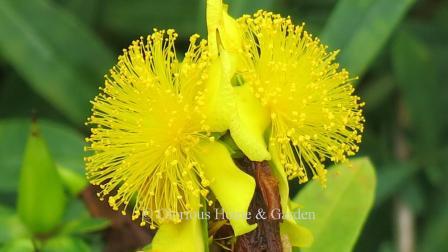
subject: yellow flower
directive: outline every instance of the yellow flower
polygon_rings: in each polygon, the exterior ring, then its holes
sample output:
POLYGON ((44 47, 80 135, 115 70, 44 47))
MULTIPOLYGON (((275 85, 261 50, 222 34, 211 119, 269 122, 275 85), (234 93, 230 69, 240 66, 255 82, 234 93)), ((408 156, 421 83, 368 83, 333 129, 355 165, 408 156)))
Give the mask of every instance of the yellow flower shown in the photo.
MULTIPOLYGON (((321 44, 319 40, 303 30, 303 25, 295 26, 290 19, 264 11, 259 11, 253 16, 243 16, 238 22, 243 32, 243 62, 238 74, 245 80, 245 85, 240 92, 246 92, 256 98, 256 105, 263 107, 264 112, 258 116, 265 120, 270 118, 269 132, 269 150, 272 156, 277 156, 289 179, 297 177, 301 183, 307 181, 309 177, 318 178, 324 185, 326 180, 326 171, 323 164, 327 159, 336 162, 344 161, 347 157, 355 154, 358 150, 357 144, 361 141, 361 134, 363 127, 362 104, 357 96, 353 95, 354 89, 350 82, 349 74, 345 69, 339 70, 339 65, 334 62, 337 52, 327 52, 327 47, 321 44)), ((265 133, 260 130, 259 134, 265 133)))
MULTIPOLYGON (((238 119, 231 120, 230 130, 233 138, 242 151, 252 160, 258 161, 276 158, 289 179, 297 177, 300 183, 306 182, 311 177, 319 180, 325 185, 326 171, 323 164, 327 160, 338 162, 345 161, 347 157, 355 154, 358 150, 364 120, 361 109, 363 105, 355 95, 348 72, 344 69, 340 70, 338 64, 334 62, 337 52, 327 52, 327 47, 303 29, 303 25, 295 26, 290 19, 264 11, 259 11, 253 16, 245 15, 237 20, 237 24, 230 22, 208 22, 220 26, 233 26, 233 28, 214 28, 220 31, 231 31, 219 33, 222 37, 237 38, 232 41, 241 41, 240 47, 233 45, 223 45, 223 51, 231 60, 225 60, 223 64, 232 65, 223 68, 234 69, 231 79, 238 80, 233 90, 236 94, 238 119)), ((209 6, 217 6, 221 3, 222 12, 226 12, 220 0, 210 0, 209 6)), ((225 14, 221 14, 220 20, 224 20, 225 14)))
MULTIPOLYGON (((214 46, 215 53, 220 55, 224 73, 228 75, 226 79, 232 82, 236 109, 229 127, 232 137, 240 149, 253 161, 270 160, 275 176, 279 179, 279 185, 282 210, 286 214, 290 212, 288 180, 297 177, 300 183, 306 182, 311 177, 320 180, 324 186, 326 182, 324 162, 328 160, 339 162, 356 153, 363 129, 364 120, 361 109, 363 105, 355 95, 348 72, 340 69, 338 64, 334 63, 337 52, 327 52, 327 47, 321 44, 319 40, 303 30, 304 25, 296 26, 289 19, 264 11, 259 11, 253 16, 245 15, 236 21, 227 14, 227 6, 220 0, 207 0, 207 20, 210 46, 214 46)), ((280 232, 292 246, 305 247, 312 243, 313 237, 309 230, 290 220, 285 220, 280 227, 280 232)))
MULTIPOLYGON (((207 197, 210 188, 226 212, 244 212, 248 209, 255 187, 254 179, 238 169, 233 162, 226 148, 214 139, 212 132, 225 130, 228 123, 227 119, 221 120, 216 114, 223 111, 225 96, 220 96, 222 77, 221 64, 215 59, 209 57, 206 40, 198 41, 198 35, 191 36, 189 48, 181 62, 177 59, 174 45, 177 35, 173 30, 157 31, 145 39, 136 40, 118 59, 118 63, 106 77, 105 86, 93 102, 93 115, 88 119, 88 124, 93 125, 91 137, 86 140, 91 144, 87 149, 92 155, 86 158, 86 168, 88 178, 92 184, 101 186, 100 198, 108 197, 108 202, 115 211, 121 209, 123 214, 130 210, 133 219, 141 218, 141 226, 148 220, 152 229, 161 224, 170 225, 182 222, 182 212, 195 212, 199 210, 201 197, 211 204, 207 197), (237 186, 229 187, 230 182, 237 186)), ((231 223, 237 236, 256 228, 243 220, 234 219, 231 223)))

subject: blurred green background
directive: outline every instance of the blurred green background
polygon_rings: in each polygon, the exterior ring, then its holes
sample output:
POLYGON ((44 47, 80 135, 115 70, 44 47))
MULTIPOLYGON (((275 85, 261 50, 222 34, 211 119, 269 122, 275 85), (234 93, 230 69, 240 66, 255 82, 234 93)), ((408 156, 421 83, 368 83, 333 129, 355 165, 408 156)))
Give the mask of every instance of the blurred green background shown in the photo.
MULTIPOLYGON (((117 57, 132 40, 152 32, 152 28, 175 28, 180 35, 178 48, 185 51, 189 35, 194 33, 205 34, 205 0, 0 0, 0 243, 1 251, 33 251, 33 246, 45 251, 126 251, 144 245, 150 234, 136 230, 129 222, 100 207, 95 207, 93 189, 86 189, 87 183, 84 178, 83 155, 84 137, 89 133, 84 123, 90 111, 90 101, 97 93, 106 72, 115 64, 117 57), (131 232, 135 236, 117 245, 108 241, 122 237, 131 232), (29 136, 32 117, 38 119, 38 129, 34 129, 35 136, 29 136), (48 216, 33 216, 37 212, 46 210, 49 205, 48 216), (23 218, 38 221, 30 226, 23 223, 23 218), (29 240, 31 233, 38 233, 38 239, 29 240), (28 168, 37 163, 46 169, 28 168)), ((434 0, 228 0, 231 12, 235 18, 244 13, 252 13, 261 8, 291 16, 296 25, 305 21, 307 29, 317 36, 332 49, 341 49, 338 61, 359 79, 356 83, 358 93, 365 102, 366 129, 360 155, 370 156, 377 169, 378 183, 374 207, 354 249, 358 251, 407 252, 402 242, 408 242, 415 251, 448 251, 448 186, 445 180, 448 170, 448 84, 448 1, 434 0)))

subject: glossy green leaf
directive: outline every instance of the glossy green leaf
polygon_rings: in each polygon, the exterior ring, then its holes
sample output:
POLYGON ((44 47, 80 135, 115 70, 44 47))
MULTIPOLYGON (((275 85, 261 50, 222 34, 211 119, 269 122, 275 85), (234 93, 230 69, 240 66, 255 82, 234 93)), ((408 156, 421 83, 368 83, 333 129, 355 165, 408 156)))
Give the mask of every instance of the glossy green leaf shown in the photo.
POLYGON ((35 249, 33 243, 31 239, 23 238, 22 239, 18 239, 11 241, 6 244, 1 249, 0 247, 0 252, 35 252, 35 249))
POLYGON ((11 209, 7 208, 3 206, 0 206, 0 245, 10 241, 21 238, 25 238, 30 236, 30 234, 26 227, 22 222, 16 213, 11 209))
POLYGON ((0 169, 1 173, 0 180, 0 190, 4 192, 14 192, 18 184, 18 181, 21 163, 29 128, 29 123, 19 123, 15 120, 0 120, 0 169))
POLYGON ((101 0, 91 0, 87 1, 83 0, 66 0, 62 1, 56 1, 60 4, 66 9, 78 17, 79 20, 87 24, 95 25, 96 21, 97 23, 98 14, 101 13, 101 0))
POLYGON ((0 6, 0 32, 8 36, 0 36, 0 52, 3 56, 31 86, 36 92, 45 98, 74 122, 79 123, 85 121, 90 109, 90 101, 97 92, 96 87, 102 81, 102 77, 113 61, 110 52, 97 37, 69 13, 51 4, 47 1, 27 0, 4 0, 0 6))
POLYGON ((75 196, 81 192, 81 191, 87 187, 88 183, 85 177, 80 175, 73 171, 69 169, 62 166, 57 166, 57 169, 63 183, 70 193, 71 195, 75 196))
POLYGON ((82 200, 78 198, 72 198, 67 204, 66 210, 64 214, 63 221, 64 222, 69 222, 77 220, 85 219, 91 217, 89 211, 86 206, 83 200, 82 200))
POLYGON ((90 214, 83 201, 77 198, 73 198, 68 203, 64 214, 63 221, 63 226, 59 229, 59 234, 64 235, 76 235, 85 234, 102 230, 106 228, 110 225, 110 221, 106 219, 98 218, 93 218, 90 214))
POLYGON ((376 179, 374 169, 368 158, 359 158, 351 161, 345 165, 338 165, 328 170, 328 187, 324 190, 318 181, 309 182, 301 192, 295 197, 294 201, 302 206, 301 212, 314 212, 315 218, 310 220, 302 220, 300 224, 310 229, 314 236, 314 242, 310 248, 301 250, 310 252, 315 251, 351 251, 359 235, 365 221, 373 204, 375 191, 376 179))
POLYGON ((65 224, 62 228, 60 232, 62 234, 67 234, 71 235, 74 234, 78 235, 81 234, 85 234, 93 232, 100 231, 106 228, 110 225, 110 221, 106 219, 95 218, 87 217, 88 218, 79 219, 71 221, 65 224))
POLYGON ((80 239, 75 237, 63 236, 58 236, 60 237, 55 237, 50 239, 45 242, 40 251, 45 252, 58 252, 62 251, 67 252, 87 252, 91 251, 89 247, 84 241, 80 239))
POLYGON ((93 251, 103 251, 102 247, 104 246, 103 241, 99 236, 102 236, 103 232, 99 232, 109 227, 111 223, 110 220, 105 219, 101 218, 96 218, 92 217, 83 200, 79 198, 72 198, 68 203, 64 215, 61 226, 57 231, 58 235, 63 236, 79 236, 88 237, 90 241, 94 243, 94 247, 98 250, 93 251))
POLYGON ((438 118, 442 118, 446 116, 445 108, 440 107, 442 98, 437 98, 440 91, 437 78, 436 65, 433 60, 432 56, 427 45, 411 34, 406 32, 401 32, 397 37, 393 44, 392 53, 392 59, 394 74, 397 80, 398 86, 402 94, 406 108, 410 115, 412 130, 415 136, 414 148, 417 152, 417 154, 425 158, 430 157, 435 150, 440 140, 443 125, 438 122, 438 118))
POLYGON ((396 27, 416 0, 339 0, 320 37, 324 43, 328 44, 331 49, 340 49, 341 51, 338 61, 354 76, 361 75, 365 72, 369 65, 376 57, 396 27))
MULTIPOLYGON (((84 177, 83 149, 84 143, 82 135, 66 125, 46 120, 40 120, 40 127, 44 138, 48 145, 49 150, 52 157, 58 166, 68 169, 71 176, 70 180, 63 174, 63 182, 72 183, 68 185, 69 191, 72 186, 78 187, 78 191, 84 177), (76 181, 74 185, 72 180, 76 181)), ((15 192, 18 184, 19 173, 27 137, 29 133, 30 123, 30 119, 7 119, 5 120, 0 120, 0 161, 0 169, 2 173, 0 177, 0 191, 9 192, 15 192)))
POLYGON ((84 149, 85 142, 82 134, 78 131, 65 124, 59 123, 49 120, 41 120, 40 124, 41 126, 43 136, 48 144, 49 150, 55 161, 58 165, 71 170, 82 177, 85 177, 84 163, 83 158, 85 154, 84 149))
POLYGON ((18 191, 18 198, 17 209, 20 217, 30 230, 36 233, 48 232, 57 226, 61 219, 64 211, 66 200, 63 185, 55 164, 49 152, 46 144, 36 123, 33 122, 30 133, 26 146, 21 170, 18 191))
POLYGON ((377 174, 378 180, 378 184, 376 194, 376 199, 375 201, 376 205, 380 205, 397 191, 418 171, 418 167, 412 163, 398 163, 387 165, 378 170, 377 174))

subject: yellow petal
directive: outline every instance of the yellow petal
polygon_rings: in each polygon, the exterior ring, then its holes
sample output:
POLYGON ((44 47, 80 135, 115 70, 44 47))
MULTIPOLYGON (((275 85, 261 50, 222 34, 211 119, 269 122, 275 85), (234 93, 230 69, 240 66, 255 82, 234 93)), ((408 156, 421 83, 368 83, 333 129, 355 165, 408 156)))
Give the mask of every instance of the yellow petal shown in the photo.
POLYGON ((229 85, 231 86, 230 82, 235 73, 238 66, 239 60, 240 59, 238 54, 229 52, 230 51, 222 50, 220 54, 220 59, 222 64, 223 74, 227 77, 225 78, 229 81, 229 85))
POLYGON ((227 5, 223 4, 222 0, 207 0, 207 22, 209 49, 212 56, 213 57, 218 55, 218 48, 223 47, 221 48, 230 52, 237 52, 241 49, 242 43, 242 33, 237 22, 228 14, 227 9, 227 5))
POLYGON ((244 86, 234 87, 237 107, 237 112, 230 125, 230 129, 231 135, 235 142, 247 157, 253 161, 257 161, 270 160, 270 154, 268 151, 264 136, 265 131, 271 122, 267 111, 252 93, 248 85, 242 85, 244 86))
POLYGON ((207 0, 207 8, 206 13, 207 21, 208 37, 209 49, 212 56, 213 57, 218 55, 217 35, 217 31, 222 19, 222 17, 223 5, 222 0, 207 0))
MULTIPOLYGON (((218 142, 203 142, 201 145, 201 150, 198 154, 198 158, 204 172, 205 177, 211 181, 210 187, 216 197, 226 213, 228 215, 234 216, 236 214, 246 214, 247 212, 255 190, 255 180, 236 166, 233 161, 225 146, 218 142)), ((244 234, 251 231, 256 228, 256 224, 251 225, 247 223, 246 218, 229 218, 230 224, 231 224, 236 236, 244 234)))
POLYGON ((200 251, 204 251, 204 244, 201 227, 200 218, 192 218, 188 220, 183 219, 181 223, 175 224, 170 223, 162 224, 153 239, 151 249, 150 251, 155 252, 183 252, 200 251))
POLYGON ((210 131, 215 132, 220 132, 225 131, 228 129, 235 110, 236 103, 235 102, 234 93, 229 78, 224 74, 222 65, 220 59, 215 59, 212 63, 209 69, 209 77, 204 97, 206 97, 206 103, 208 108, 206 125, 210 126, 210 131))
MULTIPOLYGON (((288 219, 284 219, 280 226, 280 230, 282 234, 287 235, 289 241, 292 246, 297 247, 309 247, 312 243, 314 238, 311 231, 295 222, 295 220, 288 219)), ((281 201, 282 212, 287 215, 291 212, 291 204, 295 204, 289 200, 289 189, 288 180, 285 172, 278 156, 276 155, 272 155, 272 159, 270 163, 273 173, 279 182, 279 190, 281 201)), ((276 146, 270 143, 269 150, 272 153, 279 153, 275 150, 276 146)))
POLYGON ((236 53, 241 49, 242 45, 242 33, 240 28, 238 24, 235 19, 228 15, 227 8, 226 4, 222 9, 222 17, 220 26, 218 28, 219 33, 219 37, 223 46, 224 50, 231 52, 236 53))
POLYGON ((312 233, 306 228, 296 223, 295 221, 287 219, 284 219, 282 223, 280 225, 280 230, 281 234, 286 234, 288 237, 290 244, 295 247, 308 247, 312 244, 314 239, 312 233))

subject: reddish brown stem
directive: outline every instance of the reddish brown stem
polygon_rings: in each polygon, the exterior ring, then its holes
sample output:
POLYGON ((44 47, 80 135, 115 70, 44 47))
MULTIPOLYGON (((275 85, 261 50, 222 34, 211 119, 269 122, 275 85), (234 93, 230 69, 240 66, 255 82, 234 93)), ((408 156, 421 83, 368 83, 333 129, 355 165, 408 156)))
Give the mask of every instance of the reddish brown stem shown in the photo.
POLYGON ((263 251, 282 252, 282 246, 279 227, 281 220, 276 217, 281 210, 279 189, 277 179, 273 176, 270 168, 268 162, 252 162, 246 159, 238 163, 240 164, 240 168, 255 178, 257 186, 250 206, 251 218, 248 223, 257 223, 258 227, 253 231, 238 237, 234 249, 235 252, 256 252, 263 251), (266 218, 255 218, 260 211, 266 213, 266 218))

